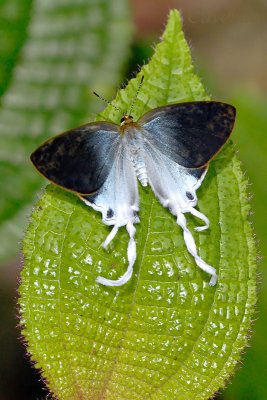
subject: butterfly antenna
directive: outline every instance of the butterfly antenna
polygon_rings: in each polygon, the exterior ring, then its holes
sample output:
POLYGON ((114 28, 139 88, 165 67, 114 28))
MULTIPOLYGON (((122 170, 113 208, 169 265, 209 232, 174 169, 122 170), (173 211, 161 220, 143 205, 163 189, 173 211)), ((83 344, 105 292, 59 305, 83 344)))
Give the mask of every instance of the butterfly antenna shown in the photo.
POLYGON ((131 115, 131 110, 132 112, 133 107, 135 104, 139 93, 144 80, 144 76, 142 76, 137 90, 135 96, 131 105, 129 111, 128 115, 131 115))
POLYGON ((122 115, 126 114, 118 107, 111 103, 113 102, 109 101, 100 95, 93 91, 93 94, 99 98, 107 104, 112 106, 115 109, 120 112, 121 112, 122 115))

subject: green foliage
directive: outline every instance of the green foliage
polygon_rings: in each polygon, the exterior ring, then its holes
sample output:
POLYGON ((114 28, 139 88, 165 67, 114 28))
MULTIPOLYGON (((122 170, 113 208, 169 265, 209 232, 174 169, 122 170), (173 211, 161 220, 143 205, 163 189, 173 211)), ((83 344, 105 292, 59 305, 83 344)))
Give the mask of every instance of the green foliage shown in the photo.
MULTIPOLYGON (((210 218, 212 228, 195 236, 200 255, 219 270, 219 281, 215 287, 209 287, 209 276, 195 266, 194 261, 187 251, 180 231, 173 216, 159 204, 150 190, 141 188, 141 223, 137 228, 137 260, 132 280, 126 285, 116 288, 103 287, 94 281, 98 275, 114 279, 122 275, 127 265, 126 252, 128 237, 122 228, 107 251, 99 246, 111 229, 102 223, 100 215, 87 207, 75 196, 51 185, 47 189, 35 208, 24 242, 25 263, 20 290, 20 305, 22 317, 23 333, 28 343, 28 349, 47 381, 50 389, 60 400, 91 399, 152 399, 157 400, 208 399, 222 386, 232 373, 246 343, 255 303, 256 268, 255 251, 251 227, 248 221, 247 183, 230 142, 211 164, 208 174, 198 192, 200 210, 210 218)), ((126 89, 120 91, 113 104, 127 110, 136 92, 141 73, 146 77, 135 107, 133 115, 137 118, 149 109, 173 102, 208 99, 199 78, 194 74, 190 53, 181 29, 181 20, 177 11, 172 10, 163 38, 149 64, 143 67, 138 77, 130 81, 126 89)), ((100 116, 118 123, 120 114, 110 106, 100 116)), ((191 231, 195 223, 193 218, 188 217, 191 231)))
POLYGON ((2 95, 7 87, 12 76, 13 68, 17 61, 18 55, 26 37, 26 29, 32 3, 32 0, 25 0, 22 2, 19 0, 2 0, 0 4, 0 35, 1 39, 0 58, 0 96, 2 95))
POLYGON ((4 2, 0 7, 3 22, 7 21, 4 27, 5 34, 2 38, 5 45, 1 47, 0 59, 4 62, 0 70, 0 76, 3 80, 0 88, 3 93, 0 111, 0 128, 1 132, 0 143, 0 260, 14 256, 18 250, 17 242, 21 237, 25 221, 37 189, 41 186, 42 180, 35 172, 29 162, 29 155, 36 146, 51 135, 85 122, 89 112, 96 111, 96 102, 91 90, 95 88, 105 95, 110 95, 110 90, 118 80, 121 67, 127 57, 131 34, 128 3, 123 0, 114 0, 110 2, 99 0, 92 2, 85 0, 77 2, 47 0, 23 1, 12 0, 4 2), (28 35, 25 41, 26 30, 28 35))

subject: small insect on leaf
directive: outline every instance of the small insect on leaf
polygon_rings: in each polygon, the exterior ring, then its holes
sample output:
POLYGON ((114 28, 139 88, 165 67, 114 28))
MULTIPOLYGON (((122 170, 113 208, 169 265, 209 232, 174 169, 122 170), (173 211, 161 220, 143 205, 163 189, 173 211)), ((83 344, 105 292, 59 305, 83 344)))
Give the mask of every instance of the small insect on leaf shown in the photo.
MULTIPOLYGON (((120 126, 109 122, 100 122, 90 123, 66 132, 47 141, 32 153, 31 160, 40 173, 56 185, 75 193, 89 206, 102 213, 102 219, 105 224, 114 226, 102 245, 106 248, 112 240, 120 227, 125 226, 129 235, 127 254, 128 260, 128 268, 124 275, 115 280, 98 277, 97 282, 109 286, 119 286, 125 283, 131 278, 136 257, 135 229, 134 224, 140 222, 138 215, 139 208, 138 179, 142 186, 150 185, 156 197, 176 218, 177 223, 183 230, 184 240, 189 253, 193 256, 197 265, 211 276, 210 285, 215 285, 217 278, 216 269, 204 261, 198 254, 193 236, 187 226, 185 213, 190 213, 204 222, 204 225, 196 227, 196 232, 209 228, 209 219, 196 209, 197 201, 196 191, 200 186, 207 172, 210 161, 220 150, 227 141, 233 128, 235 119, 235 108, 229 104, 213 101, 199 101, 173 104, 156 108, 148 112, 135 122, 131 114, 136 95, 128 113, 123 114, 120 126)), ((138 91, 143 81, 142 76, 138 91)))

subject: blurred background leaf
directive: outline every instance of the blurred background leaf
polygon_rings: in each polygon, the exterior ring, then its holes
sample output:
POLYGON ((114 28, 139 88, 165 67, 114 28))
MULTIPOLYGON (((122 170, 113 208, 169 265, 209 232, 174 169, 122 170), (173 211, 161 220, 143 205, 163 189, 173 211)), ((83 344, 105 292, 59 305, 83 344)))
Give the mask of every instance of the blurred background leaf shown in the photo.
POLYGON ((2 0, 0 3, 0 97, 2 95, 9 84, 12 74, 13 69, 16 64, 21 47, 22 47, 27 36, 27 28, 29 21, 30 12, 32 4, 32 0, 26 0, 22 2, 19 0, 8 1, 10 0, 2 0))
MULTIPOLYGON (((259 252, 266 261, 267 215, 265 211, 266 198, 265 183, 266 178, 267 104, 266 92, 267 88, 266 72, 267 58, 267 4, 260 0, 246 2, 239 0, 232 2, 228 0, 197 2, 190 0, 132 0, 132 15, 127 14, 125 1, 102 0, 103 14, 108 2, 116 5, 116 22, 128 27, 132 18, 136 26, 133 50, 128 63, 127 77, 151 55, 150 43, 156 42, 162 31, 169 8, 177 8, 182 11, 186 35, 192 46, 193 55, 198 60, 194 63, 199 66, 207 88, 212 92, 213 98, 236 103, 239 112, 236 129, 233 138, 240 151, 240 156, 251 182, 252 202, 254 209, 253 221, 259 242, 259 252), (119 17, 126 12, 126 17, 119 17)), ((18 332, 13 329, 17 321, 9 320, 14 317, 15 299, 19 262, 8 262, 0 268, 0 300, 1 326, 5 327, 0 333, 2 360, 0 374, 0 400, 21 400, 40 399, 40 386, 38 374, 30 369, 21 348, 17 343, 18 332)), ((260 265, 261 280, 259 303, 259 310, 255 317, 256 321, 250 347, 244 357, 239 369, 226 390, 218 398, 229 400, 245 399, 262 400, 267 398, 266 370, 267 366, 267 355, 265 351, 267 323, 267 282, 267 269, 262 267, 265 262, 260 265)), ((0 68, 4 82, 0 82, 1 94, 9 89, 16 70, 13 66, 22 61, 24 45, 30 33, 29 23, 34 17, 34 1, 2 0, 0 4, 0 59, 5 61, 0 68)), ((20 232, 14 234, 12 243, 8 244, 11 254, 6 250, 2 250, 6 258, 12 258, 20 232)), ((100 83, 98 87, 92 86, 88 79, 88 94, 93 89, 108 96, 109 90, 100 83)), ((72 2, 64 0, 65 8, 69 9, 86 3, 81 1, 72 2)), ((122 44, 120 55, 125 61, 129 56, 129 47, 122 44)), ((0 155, 2 137, 9 136, 0 126, 0 155)), ((88 9, 95 7, 96 0, 87 0, 88 9)), ((63 124, 57 132, 47 131, 47 137, 64 129, 63 124)), ((1 186, 0 207, 2 211, 2 191, 7 189, 1 186)), ((116 45, 124 41, 123 35, 119 35, 116 45)), ((55 6, 63 5, 63 0, 55 1, 55 6)), ((112 82, 113 90, 120 80, 112 82)), ((11 123, 19 125, 20 121, 15 120, 11 123)), ((111 61, 117 64, 116 56, 111 61)), ((101 30, 107 27, 97 26, 101 30)), ((90 30, 89 21, 86 26, 90 30)), ((77 124, 84 122, 80 119, 77 124)), ((9 135, 13 135, 10 128, 9 135)), ((98 104, 95 98, 94 104, 98 104)))

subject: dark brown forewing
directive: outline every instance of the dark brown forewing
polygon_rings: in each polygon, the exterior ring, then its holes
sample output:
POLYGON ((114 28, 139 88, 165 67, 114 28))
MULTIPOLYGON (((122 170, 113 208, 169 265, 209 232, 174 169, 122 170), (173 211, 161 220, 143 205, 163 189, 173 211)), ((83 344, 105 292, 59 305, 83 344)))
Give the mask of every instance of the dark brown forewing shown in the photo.
POLYGON ((147 140, 161 151, 167 156, 180 165, 187 168, 198 168, 208 163, 227 141, 232 131, 235 119, 235 108, 231 105, 219 102, 209 101, 192 102, 169 105, 157 108, 147 113, 140 119, 139 123, 145 131, 144 134, 147 140))
POLYGON ((91 123, 69 131, 50 139, 34 151, 31 156, 31 160, 39 172, 52 182, 64 188, 80 194, 89 194, 99 189, 105 181, 112 167, 114 160, 119 140, 118 127, 114 124, 102 122, 91 123))

